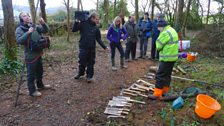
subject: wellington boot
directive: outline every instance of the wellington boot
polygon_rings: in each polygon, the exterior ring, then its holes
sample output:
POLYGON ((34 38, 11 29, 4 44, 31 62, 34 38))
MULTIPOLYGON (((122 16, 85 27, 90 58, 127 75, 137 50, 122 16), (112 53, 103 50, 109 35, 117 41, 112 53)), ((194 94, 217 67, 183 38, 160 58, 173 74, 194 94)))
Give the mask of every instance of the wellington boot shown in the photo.
POLYGON ((169 89, 169 87, 168 86, 164 86, 163 89, 163 94, 164 94, 168 93, 169 89))
POLYGON ((125 59, 124 61, 124 58, 121 58, 120 61, 120 67, 123 68, 128 68, 124 63, 125 59))

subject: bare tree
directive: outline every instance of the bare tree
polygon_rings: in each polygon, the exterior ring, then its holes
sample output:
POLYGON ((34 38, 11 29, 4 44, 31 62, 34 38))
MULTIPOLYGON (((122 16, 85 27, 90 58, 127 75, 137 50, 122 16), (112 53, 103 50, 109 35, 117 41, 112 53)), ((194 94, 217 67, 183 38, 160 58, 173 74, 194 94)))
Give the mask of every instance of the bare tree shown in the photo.
POLYGON ((155 0, 152 0, 151 5, 152 3, 151 14, 151 20, 153 20, 154 16, 154 12, 155 0))
POLYGON ((70 0, 65 1, 67 0, 63 0, 65 6, 67 11, 67 41, 68 43, 70 39, 70 35, 69 37, 70 33, 70 0))
POLYGON ((32 19, 32 21, 35 25, 36 20, 35 22, 36 19, 35 18, 36 13, 35 10, 35 4, 34 0, 28 0, 30 8, 31 17, 32 19))
POLYGON ((144 13, 147 12, 145 11, 147 6, 149 2, 149 0, 143 0, 141 1, 142 5, 141 5, 144 13), (146 3, 145 4, 145 2, 146 2, 146 3))
POLYGON ((98 13, 99 9, 99 0, 97 0, 96 5, 96 10, 98 13))
POLYGON ((104 25, 106 25, 107 26, 109 22, 109 0, 104 0, 103 3, 104 19, 104 25))
POLYGON ((187 8, 185 17, 183 25, 182 30, 181 30, 183 34, 183 37, 187 36, 186 35, 185 31, 187 23, 188 18, 190 11, 190 7, 192 0, 188 0, 187 8))
POLYGON ((79 11, 81 10, 79 9, 83 10, 82 1, 81 0, 77 0, 78 4, 77 2, 77 10, 79 11), (80 7, 81 7, 81 8, 80 8, 80 7))
POLYGON ((199 7, 200 5, 201 11, 201 19, 200 17, 201 21, 200 19, 201 23, 202 24, 203 24, 203 20, 204 14, 203 15, 204 11, 202 4, 201 5, 200 0, 197 0, 199 7))
POLYGON ((2 0, 2 6, 4 17, 4 33, 6 52, 5 50, 5 55, 8 59, 12 60, 16 60, 16 52, 17 52, 15 36, 13 31, 15 31, 14 16, 13 11, 12 0, 2 0))
POLYGON ((46 3, 45 5, 45 0, 40 0, 40 4, 41 14, 42 18, 46 21, 44 22, 47 22, 46 10, 45 9, 46 3))
POLYGON ((206 24, 208 24, 209 15, 210 11, 210 4, 211 0, 208 0, 208 7, 206 20, 206 24))
POLYGON ((135 0, 135 15, 137 22, 139 19, 139 11, 138 0, 135 0))
POLYGON ((113 9, 114 13, 114 19, 116 16, 116 8, 117 2, 118 1, 114 0, 114 9, 113 7, 114 11, 113 9))
POLYGON ((178 5, 178 9, 176 17, 175 27, 178 32, 180 31, 183 23, 183 12, 184 4, 184 0, 179 0, 178 3, 179 1, 178 5))
POLYGON ((134 3, 133 0, 131 0, 131 4, 135 9, 135 13, 136 21, 140 20, 139 19, 139 11, 138 0, 134 0, 134 3))

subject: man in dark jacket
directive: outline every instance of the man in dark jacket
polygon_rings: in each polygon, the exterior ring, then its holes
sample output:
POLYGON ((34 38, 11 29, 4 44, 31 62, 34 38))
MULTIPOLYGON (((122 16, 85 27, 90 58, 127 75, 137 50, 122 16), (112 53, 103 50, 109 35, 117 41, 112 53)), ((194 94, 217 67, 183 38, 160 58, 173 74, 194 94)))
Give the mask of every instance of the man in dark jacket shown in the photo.
POLYGON ((151 58, 153 61, 156 57, 157 60, 159 60, 159 52, 160 51, 156 50, 156 41, 160 33, 160 32, 157 27, 157 23, 160 18, 164 18, 162 16, 162 14, 158 13, 154 16, 156 16, 154 20, 153 21, 152 35, 151 48, 151 58))
POLYGON ((97 25, 99 21, 99 15, 95 12, 93 12, 90 16, 87 21, 81 21, 83 22, 77 21, 76 21, 73 27, 72 31, 75 32, 80 31, 80 35, 81 35, 79 42, 79 67, 78 74, 73 78, 78 79, 82 76, 84 76, 86 67, 87 67, 86 74, 86 80, 89 84, 92 80, 92 78, 94 74, 94 67, 96 54, 95 50, 96 46, 96 42, 94 41, 97 41, 101 46, 103 48, 106 50, 108 50, 108 49, 104 44, 101 39, 101 34, 99 29, 97 25))
POLYGON ((136 16, 133 15, 129 16, 129 18, 128 22, 125 23, 125 27, 128 34, 127 42, 126 43, 125 58, 126 62, 127 61, 131 60, 129 59, 130 53, 131 51, 131 54, 132 60, 136 60, 135 55, 136 57, 136 47, 138 39, 138 30, 137 26, 135 22, 135 17, 136 16))
POLYGON ((140 46, 140 56, 137 58, 142 58, 144 59, 146 55, 147 51, 148 41, 149 36, 150 38, 150 31, 152 26, 151 21, 149 17, 149 13, 148 15, 147 11, 144 15, 144 17, 140 19, 138 26, 139 28, 140 46))
POLYGON ((41 25, 35 26, 32 23, 31 25, 31 20, 29 14, 24 12, 23 12, 19 14, 20 22, 20 23, 17 28, 15 33, 16 35, 16 39, 17 43, 24 46, 25 48, 25 61, 27 69, 27 76, 29 95, 32 96, 41 96, 41 94, 40 92, 36 90, 36 87, 34 82, 36 79, 37 88, 40 89, 45 89, 50 87, 50 85, 44 85, 42 81, 43 72, 43 68, 41 54, 42 56, 43 51, 42 49, 38 50, 36 50, 32 48, 32 44, 35 42, 39 42, 39 41, 42 37, 42 33, 44 33, 48 32, 49 28, 48 26, 42 18, 39 21, 41 25))

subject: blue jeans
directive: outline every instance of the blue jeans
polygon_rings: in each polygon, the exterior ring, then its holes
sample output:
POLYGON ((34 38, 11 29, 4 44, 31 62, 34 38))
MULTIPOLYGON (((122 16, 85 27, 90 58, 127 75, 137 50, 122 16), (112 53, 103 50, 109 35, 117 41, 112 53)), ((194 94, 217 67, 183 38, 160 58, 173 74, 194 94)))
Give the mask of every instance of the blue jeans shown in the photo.
POLYGON ((147 51, 148 39, 147 37, 143 36, 141 36, 140 39, 140 57, 145 56, 147 51))
POLYGON ((118 43, 112 42, 110 43, 111 53, 111 59, 114 59, 115 57, 115 52, 116 48, 117 48, 120 54, 120 58, 124 58, 124 51, 122 46, 120 42, 118 43))
POLYGON ((94 67, 96 54, 95 52, 95 48, 86 49, 82 48, 80 48, 79 51, 79 75, 84 75, 85 73, 85 69, 86 71, 86 77, 88 78, 92 78, 94 74, 94 67), (87 71, 86 69, 87 66, 87 71))

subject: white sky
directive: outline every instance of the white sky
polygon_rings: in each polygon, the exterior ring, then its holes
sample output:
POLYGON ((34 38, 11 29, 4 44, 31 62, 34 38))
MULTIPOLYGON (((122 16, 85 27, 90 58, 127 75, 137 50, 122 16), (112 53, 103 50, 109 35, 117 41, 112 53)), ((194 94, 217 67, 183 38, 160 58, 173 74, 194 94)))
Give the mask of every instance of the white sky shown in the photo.
MULTIPOLYGON (((85 10, 95 9, 96 7, 96 0, 82 0, 83 8, 85 10)), ((63 4, 63 0, 45 0, 46 6, 46 8, 54 7, 59 6, 64 6, 63 4)), ((13 1, 13 5, 21 5, 28 6, 28 1, 30 0, 11 0, 13 1)), ((217 12, 218 4, 215 2, 211 2, 211 11, 214 12, 214 11, 217 12)), ((134 7, 132 6, 131 1, 135 1, 133 0, 127 0, 128 6, 128 10, 132 12, 134 11, 134 7)), ((209 1, 205 0, 201 0, 202 6, 203 4, 204 11, 208 10, 207 9, 207 2, 209 1)), ((141 8, 142 4, 140 3, 144 3, 142 1, 146 2, 146 0, 139 0, 139 10, 143 10, 141 8)), ((71 0, 73 7, 76 7, 77 5, 77 0, 71 0)), ((38 0, 35 0, 35 4, 37 1, 38 0)), ((1 0, 0 3, 1 5, 1 0)))

